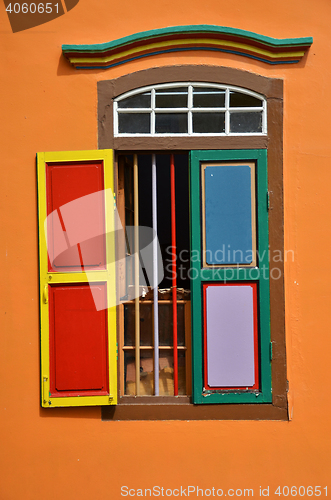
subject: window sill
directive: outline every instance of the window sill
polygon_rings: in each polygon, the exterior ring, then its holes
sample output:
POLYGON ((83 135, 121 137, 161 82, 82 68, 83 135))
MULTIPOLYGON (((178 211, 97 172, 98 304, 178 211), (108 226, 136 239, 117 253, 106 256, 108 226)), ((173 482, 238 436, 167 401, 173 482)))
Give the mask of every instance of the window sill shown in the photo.
POLYGON ((191 404, 191 396, 182 395, 180 396, 124 396, 120 397, 118 401, 118 405, 164 405, 175 404, 179 405, 186 404, 191 404))
POLYGON ((119 404, 116 406, 108 406, 102 407, 102 420, 106 421, 113 420, 113 421, 163 420, 271 420, 288 421, 287 403, 284 401, 282 406, 276 406, 272 404, 230 404, 194 405, 190 403, 190 398, 187 396, 171 397, 173 396, 158 397, 156 401, 154 396, 150 397, 146 396, 137 397, 131 396, 127 396, 119 399, 119 404))

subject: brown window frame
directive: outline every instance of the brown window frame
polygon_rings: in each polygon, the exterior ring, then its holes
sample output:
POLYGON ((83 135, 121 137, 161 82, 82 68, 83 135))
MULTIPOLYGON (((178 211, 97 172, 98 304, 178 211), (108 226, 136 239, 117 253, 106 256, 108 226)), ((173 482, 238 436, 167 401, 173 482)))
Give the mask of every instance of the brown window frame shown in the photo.
MULTIPOLYGON (((280 250, 284 256, 283 215, 283 80, 266 77, 238 69, 214 66, 198 65, 184 65, 146 69, 111 80, 98 81, 98 149, 114 149, 115 153, 123 151, 130 153, 149 151, 185 151, 197 149, 268 149, 268 188, 270 195, 269 222, 269 236, 270 250, 280 250), (113 100, 125 92, 149 85, 182 81, 193 82, 197 81, 232 85, 254 91, 264 96, 267 101, 267 136, 186 137, 113 137, 113 100)), ((281 278, 270 281, 270 316, 272 351, 272 404, 234 404, 192 405, 188 396, 176 397, 160 396, 119 397, 117 407, 102 407, 102 420, 250 420, 259 419, 272 420, 288 420, 285 327, 284 259, 280 262, 270 262, 270 271, 271 275, 274 267, 281 270, 281 278)), ((115 185, 117 185, 116 168, 115 169, 115 185)))

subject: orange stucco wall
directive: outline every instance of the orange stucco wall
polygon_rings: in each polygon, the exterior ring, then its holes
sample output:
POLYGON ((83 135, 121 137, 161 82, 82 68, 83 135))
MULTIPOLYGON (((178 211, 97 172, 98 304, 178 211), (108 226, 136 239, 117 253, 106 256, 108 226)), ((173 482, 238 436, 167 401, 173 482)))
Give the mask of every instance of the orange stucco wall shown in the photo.
POLYGON ((80 0, 79 4, 67 14, 44 25, 12 34, 3 3, 0 7, 1 80, 0 248, 1 287, 0 297, 0 500, 120 499, 120 487, 147 488, 157 485, 169 488, 192 485, 202 488, 254 488, 254 496, 259 496, 259 486, 270 487, 270 497, 278 485, 329 486, 331 495, 330 472, 330 349, 330 280, 331 145, 330 134, 331 99, 330 31, 331 3, 325 0, 279 0, 275 2, 260 0, 230 2, 222 0, 139 1, 80 0), (100 408, 41 410, 39 402, 39 308, 35 155, 37 151, 97 149, 97 82, 153 66, 202 63, 245 69, 254 73, 284 79, 284 151, 285 247, 295 251, 295 261, 285 264, 287 358, 292 420, 288 422, 261 421, 165 422, 102 422, 100 408), (274 67, 238 56, 224 54, 196 53, 148 58, 104 71, 76 71, 61 56, 61 44, 101 43, 140 31, 169 26, 190 24, 214 24, 244 29, 277 38, 313 36, 314 42, 308 55, 300 64, 274 67))

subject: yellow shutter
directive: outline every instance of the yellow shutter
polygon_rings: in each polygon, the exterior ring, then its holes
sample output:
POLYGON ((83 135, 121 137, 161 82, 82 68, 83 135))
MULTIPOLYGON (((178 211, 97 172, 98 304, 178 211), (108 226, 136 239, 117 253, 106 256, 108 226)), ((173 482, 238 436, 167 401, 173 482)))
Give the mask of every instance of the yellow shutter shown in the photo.
MULTIPOLYGON (((117 404, 116 304, 114 217, 113 154, 112 150, 37 153, 38 186, 40 290, 41 364, 41 402, 44 407, 103 405, 117 404), (88 207, 89 200, 96 199, 88 190, 97 190, 98 207, 104 214, 96 224, 104 228, 96 239, 72 244, 71 234, 85 228, 80 206, 88 207), (49 213, 53 214, 51 229, 47 229, 45 222, 49 213), (66 252, 55 259, 56 253, 54 248, 61 248, 61 243, 66 252), (83 249, 88 257, 87 266, 81 257, 83 249), (67 227, 65 217, 70 207, 70 220, 67 227), (93 255, 97 247, 104 257, 93 255), (95 305, 97 296, 105 305, 95 305), (82 266, 77 265, 77 255, 81 258, 82 266), (56 210, 51 211, 56 202, 56 210), (94 188, 93 179, 98 187, 94 188)), ((88 223, 93 228, 93 214, 86 212, 88 223)))

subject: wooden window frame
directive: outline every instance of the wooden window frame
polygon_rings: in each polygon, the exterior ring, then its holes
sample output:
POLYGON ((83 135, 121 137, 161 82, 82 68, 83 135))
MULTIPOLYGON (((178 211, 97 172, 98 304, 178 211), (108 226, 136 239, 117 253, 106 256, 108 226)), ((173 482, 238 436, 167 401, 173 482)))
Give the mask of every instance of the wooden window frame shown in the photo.
MULTIPOLYGON (((100 149, 111 148, 118 152, 168 151, 267 149, 268 165, 268 190, 270 195, 269 220, 269 238, 270 250, 279 250, 284 256, 283 214, 283 80, 265 77, 237 69, 213 66, 188 65, 184 66, 170 66, 140 71, 108 81, 98 82, 98 137, 100 149), (264 136, 252 136, 146 137, 115 137, 113 127, 113 100, 126 92, 151 85, 181 81, 215 83, 248 89, 266 97, 268 113, 267 120, 268 135, 264 136)), ((278 280, 271 280, 270 293, 270 331, 273 354, 272 363, 272 402, 259 404, 235 404, 193 405, 188 397, 133 397, 130 401, 120 398, 116 407, 102 407, 102 416, 103 420, 168 420, 221 420, 225 419, 244 420, 264 419, 287 420, 287 392, 285 330, 284 259, 280 262, 270 262, 270 273, 275 268, 281 274, 278 280)))

